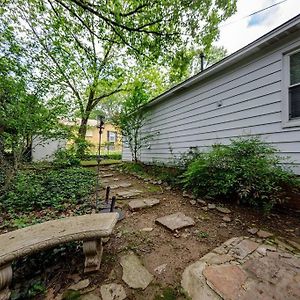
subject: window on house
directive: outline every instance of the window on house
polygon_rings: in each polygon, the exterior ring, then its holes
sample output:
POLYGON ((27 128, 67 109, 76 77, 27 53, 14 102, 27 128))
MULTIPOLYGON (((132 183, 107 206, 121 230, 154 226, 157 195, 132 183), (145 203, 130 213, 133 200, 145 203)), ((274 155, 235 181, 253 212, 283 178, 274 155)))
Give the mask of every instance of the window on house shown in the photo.
POLYGON ((294 53, 289 56, 289 67, 290 79, 288 91, 289 97, 289 119, 291 120, 300 118, 300 51, 299 51, 295 53, 294 53))
POLYGON ((117 132, 112 131, 108 131, 108 142, 112 143, 116 143, 117 139, 117 132))

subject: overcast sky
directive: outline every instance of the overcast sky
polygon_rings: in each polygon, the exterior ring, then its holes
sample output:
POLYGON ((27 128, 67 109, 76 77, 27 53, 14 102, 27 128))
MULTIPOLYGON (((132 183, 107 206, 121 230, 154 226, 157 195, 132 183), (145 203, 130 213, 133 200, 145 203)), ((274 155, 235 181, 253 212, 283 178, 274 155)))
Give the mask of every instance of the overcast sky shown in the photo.
POLYGON ((228 50, 229 54, 239 49, 253 41, 290 19, 299 14, 300 14, 300 0, 286 0, 284 3, 283 0, 238 0, 237 5, 237 13, 224 22, 220 24, 220 38, 215 44, 219 46, 223 46, 228 50), (274 6, 271 8, 248 17, 248 15, 272 5, 281 2, 283 3, 274 6))

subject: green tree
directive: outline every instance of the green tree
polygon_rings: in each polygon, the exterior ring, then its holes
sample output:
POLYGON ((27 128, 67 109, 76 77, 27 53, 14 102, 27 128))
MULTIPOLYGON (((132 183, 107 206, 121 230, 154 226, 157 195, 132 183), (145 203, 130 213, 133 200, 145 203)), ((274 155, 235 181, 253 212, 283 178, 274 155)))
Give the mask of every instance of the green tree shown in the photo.
POLYGON ((126 144, 129 148, 132 156, 132 161, 138 162, 139 151, 148 144, 152 137, 154 133, 142 133, 141 130, 145 124, 147 119, 147 114, 146 110, 140 109, 149 99, 149 97, 143 83, 137 83, 132 93, 122 104, 120 112, 115 114, 112 119, 114 125, 119 129, 126 144))
POLYGON ((80 137, 84 138, 86 133, 87 121, 91 113, 101 102, 115 94, 127 89, 128 78, 133 66, 145 61, 152 64, 158 63, 164 66, 169 64, 169 58, 174 56, 178 50, 187 45, 199 45, 208 51, 218 34, 218 24, 236 11, 236 0, 218 1, 184 1, 180 0, 164 1, 157 1, 117 0, 92 2, 79 0, 8 0, 2 9, 2 16, 8 23, 13 24, 14 34, 22 38, 22 44, 26 44, 27 54, 35 64, 37 71, 33 74, 47 85, 52 87, 52 92, 64 94, 65 99, 73 101, 76 109, 80 111, 82 121, 78 133, 80 137))

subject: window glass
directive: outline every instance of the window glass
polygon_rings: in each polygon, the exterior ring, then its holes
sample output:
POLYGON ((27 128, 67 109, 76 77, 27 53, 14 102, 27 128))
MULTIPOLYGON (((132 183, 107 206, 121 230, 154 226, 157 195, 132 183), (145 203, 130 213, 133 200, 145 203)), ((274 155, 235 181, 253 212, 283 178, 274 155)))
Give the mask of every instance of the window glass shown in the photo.
POLYGON ((290 58, 290 85, 294 85, 295 84, 300 83, 300 51, 296 53, 291 55, 290 58))
POLYGON ((108 134, 108 141, 110 142, 114 142, 115 144, 116 140, 116 132, 109 131, 108 134))
POLYGON ((298 86, 290 87, 289 90, 290 108, 290 119, 299 118, 300 118, 300 85, 296 85, 298 86))

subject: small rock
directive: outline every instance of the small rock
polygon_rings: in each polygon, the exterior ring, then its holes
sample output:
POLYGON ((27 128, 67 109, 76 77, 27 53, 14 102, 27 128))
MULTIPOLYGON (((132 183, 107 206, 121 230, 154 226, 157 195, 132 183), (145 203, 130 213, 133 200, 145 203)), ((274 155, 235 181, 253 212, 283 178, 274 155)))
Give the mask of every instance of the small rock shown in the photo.
POLYGON ((110 240, 110 237, 106 237, 102 238, 102 243, 105 244, 110 240))
POLYGON ((257 236, 261 238, 266 238, 271 237, 274 235, 271 233, 263 230, 259 230, 256 234, 257 234, 257 236))
POLYGON ((156 183, 159 185, 163 184, 162 183, 162 180, 160 180, 156 183))
POLYGON ((228 208, 222 207, 217 206, 216 209, 220 212, 227 214, 231 213, 231 212, 228 208))
POLYGON ((199 204, 207 206, 205 205, 207 205, 206 201, 201 199, 198 199, 196 200, 199 204))
POLYGON ((155 272, 159 274, 160 274, 166 270, 166 268, 167 264, 163 264, 161 265, 160 265, 154 269, 155 272))
POLYGON ((226 223, 220 223, 219 225, 220 229, 222 227, 227 227, 226 223))
POLYGON ((208 204, 207 208, 208 206, 208 209, 215 209, 216 207, 216 205, 214 204, 208 204))
POLYGON ((125 291, 122 285, 113 283, 110 284, 102 285, 100 289, 102 300, 122 300, 126 298, 127 296, 125 291))
POLYGON ((152 227, 146 228, 148 227, 144 228, 143 227, 140 231, 146 232, 150 232, 154 229, 152 227))
POLYGON ((75 284, 70 286, 70 287, 67 289, 76 291, 81 290, 89 286, 90 282, 90 280, 89 279, 85 279, 83 280, 82 280, 75 284))
POLYGON ((232 221, 230 217, 226 216, 225 216, 221 219, 226 222, 231 222, 232 221))
POLYGON ((189 201, 191 205, 196 205, 197 201, 196 203, 196 200, 191 200, 189 201))
POLYGON ((172 187, 171 186, 167 186, 166 189, 167 190, 169 191, 169 189, 170 191, 172 187))
POLYGON ((208 211, 208 207, 204 206, 206 207, 202 207, 202 210, 207 211, 208 211))
POLYGON ((117 233, 116 236, 117 238, 121 238, 122 236, 122 232, 121 231, 117 233))
POLYGON ((250 228, 246 231, 250 233, 250 234, 254 234, 253 235, 257 233, 258 231, 258 229, 256 228, 250 228))
POLYGON ((188 193, 189 192, 184 191, 182 195, 183 195, 183 197, 192 199, 196 199, 195 198, 193 195, 188 193))

